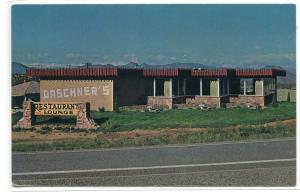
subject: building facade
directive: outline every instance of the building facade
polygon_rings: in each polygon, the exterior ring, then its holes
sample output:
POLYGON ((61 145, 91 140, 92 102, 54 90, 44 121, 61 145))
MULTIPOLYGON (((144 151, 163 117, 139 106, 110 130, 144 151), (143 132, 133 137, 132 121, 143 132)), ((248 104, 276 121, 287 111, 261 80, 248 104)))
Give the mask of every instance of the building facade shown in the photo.
POLYGON ((271 69, 166 69, 155 69, 157 68, 145 69, 111 68, 79 68, 57 69, 32 69, 27 70, 27 76, 36 77, 40 78, 40 101, 45 102, 89 102, 92 110, 96 110, 103 109, 107 111, 113 111, 116 107, 129 106, 137 106, 141 105, 154 107, 172 108, 179 105, 194 106, 204 105, 218 108, 226 105, 233 106, 264 106, 272 102, 276 102, 277 92, 277 76, 286 76, 285 70, 271 69))

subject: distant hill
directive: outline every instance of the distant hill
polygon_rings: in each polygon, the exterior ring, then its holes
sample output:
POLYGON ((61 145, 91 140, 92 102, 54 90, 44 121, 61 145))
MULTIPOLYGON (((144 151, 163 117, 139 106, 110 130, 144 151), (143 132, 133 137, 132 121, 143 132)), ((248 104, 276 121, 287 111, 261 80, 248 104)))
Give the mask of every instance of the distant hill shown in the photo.
POLYGON ((16 62, 12 62, 12 69, 11 67, 12 71, 12 74, 24 74, 26 73, 26 69, 29 68, 23 64, 16 62))
POLYGON ((213 67, 206 65, 198 63, 182 63, 178 62, 169 64, 154 64, 152 65, 144 63, 140 64, 132 62, 129 63, 121 66, 119 67, 130 68, 185 68, 189 69, 198 68, 213 68, 213 67))
POLYGON ((273 69, 286 70, 284 68, 280 66, 276 66, 268 65, 269 66, 264 66, 263 69, 273 69))

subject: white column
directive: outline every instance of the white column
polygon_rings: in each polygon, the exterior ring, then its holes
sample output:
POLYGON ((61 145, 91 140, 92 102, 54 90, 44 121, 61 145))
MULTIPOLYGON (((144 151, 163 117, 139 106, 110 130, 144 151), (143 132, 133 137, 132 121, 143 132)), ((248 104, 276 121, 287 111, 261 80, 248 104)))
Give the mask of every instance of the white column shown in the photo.
POLYGON ((154 77, 153 86, 153 96, 156 96, 156 79, 154 77))
POLYGON ((231 94, 229 92, 229 79, 227 79, 227 95, 231 94))
POLYGON ((177 82, 177 96, 181 95, 180 94, 180 81, 178 77, 177 82))
POLYGON ((204 95, 203 94, 202 87, 202 78, 200 78, 200 96, 204 95))
POLYGON ((246 95, 246 80, 244 78, 243 83, 244 81, 244 95, 246 95))
POLYGON ((186 94, 186 79, 183 79, 183 92, 185 96, 186 94))
POLYGON ((217 82, 217 96, 220 96, 220 79, 218 77, 217 82))
POLYGON ((170 93, 170 97, 172 97, 172 78, 170 78, 170 82, 169 86, 171 87, 169 87, 170 93))

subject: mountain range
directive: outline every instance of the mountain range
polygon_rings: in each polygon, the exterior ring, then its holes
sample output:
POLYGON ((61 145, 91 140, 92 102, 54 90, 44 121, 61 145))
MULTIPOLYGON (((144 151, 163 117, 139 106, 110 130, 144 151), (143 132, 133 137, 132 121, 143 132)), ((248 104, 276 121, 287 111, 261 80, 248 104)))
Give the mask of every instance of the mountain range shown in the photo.
MULTIPOLYGON (((179 62, 168 64, 162 64, 152 65, 144 63, 140 64, 134 62, 130 62, 130 63, 123 65, 117 67, 124 68, 184 68, 191 69, 195 68, 200 69, 198 68, 205 69, 210 69, 217 68, 212 66, 198 63, 183 63, 179 62)), ((296 74, 295 70, 287 69, 286 70, 286 77, 278 77, 278 84, 289 85, 296 85, 296 74)), ((12 74, 25 74, 28 67, 25 65, 18 62, 12 62, 12 74)), ((95 68, 102 67, 100 68, 109 67, 115 67, 114 65, 110 64, 87 64, 85 65, 91 68, 95 68)), ((276 66, 272 66, 268 65, 261 68, 283 69, 282 67, 276 66)), ((82 65, 80 66, 76 66, 79 67, 85 67, 82 65)))

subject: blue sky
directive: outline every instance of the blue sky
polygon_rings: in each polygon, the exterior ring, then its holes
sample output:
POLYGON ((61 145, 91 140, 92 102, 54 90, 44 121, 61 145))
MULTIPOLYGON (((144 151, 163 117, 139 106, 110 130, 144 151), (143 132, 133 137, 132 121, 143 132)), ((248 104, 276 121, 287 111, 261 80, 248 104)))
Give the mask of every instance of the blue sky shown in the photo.
POLYGON ((131 61, 140 63, 157 64, 164 64, 176 62, 189 62, 228 67, 257 67, 265 65, 280 65, 284 67, 295 67, 296 37, 295 5, 14 5, 12 9, 12 60, 29 64, 78 64, 88 62, 99 64, 111 63, 115 65, 125 64, 131 61))

